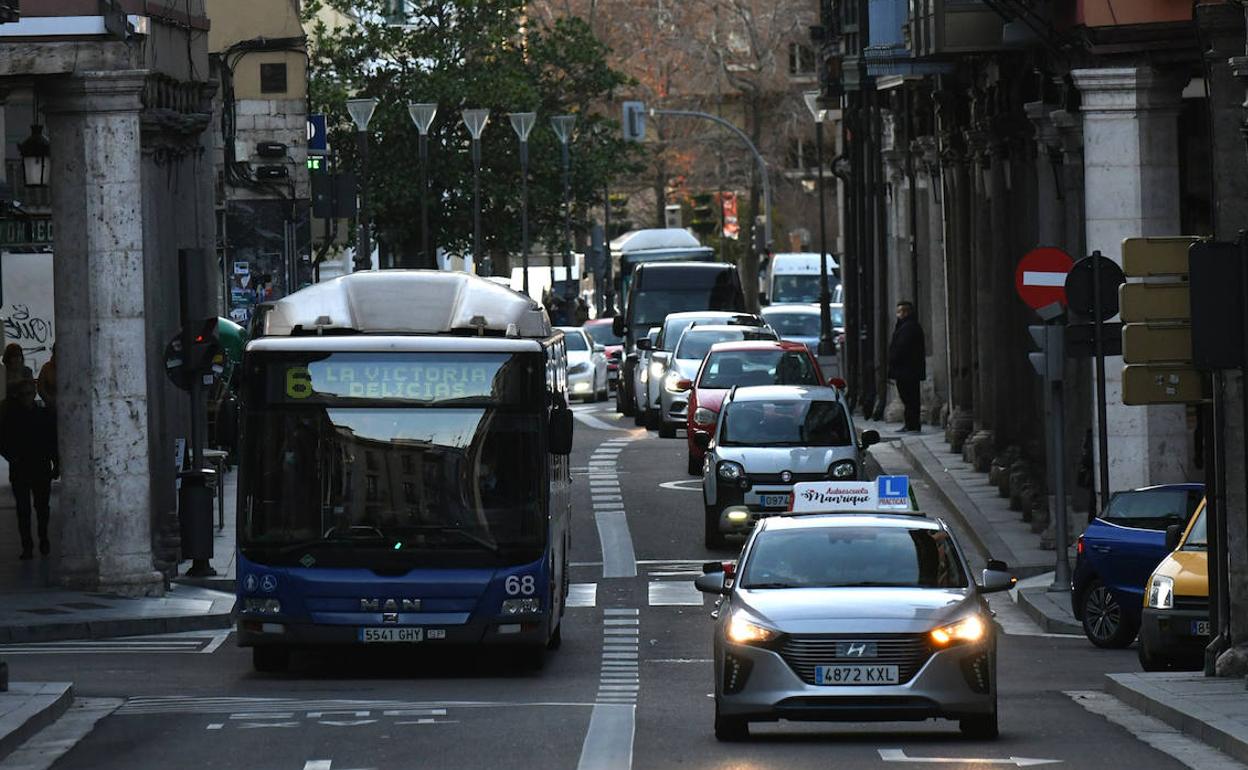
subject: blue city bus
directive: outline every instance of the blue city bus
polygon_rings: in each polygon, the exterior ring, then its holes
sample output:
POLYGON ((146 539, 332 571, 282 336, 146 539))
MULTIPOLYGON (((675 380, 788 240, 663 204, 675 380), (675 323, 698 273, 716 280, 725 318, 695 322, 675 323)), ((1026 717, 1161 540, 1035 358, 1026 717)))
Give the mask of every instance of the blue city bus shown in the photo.
POLYGON ((528 297, 472 275, 432 271, 383 271, 358 273, 309 287, 271 304, 245 352, 237 528, 238 643, 251 649, 257 671, 284 670, 293 650, 306 647, 405 644, 416 648, 446 645, 509 645, 533 666, 559 644, 569 582, 571 412, 567 404, 565 342, 541 308, 528 297))

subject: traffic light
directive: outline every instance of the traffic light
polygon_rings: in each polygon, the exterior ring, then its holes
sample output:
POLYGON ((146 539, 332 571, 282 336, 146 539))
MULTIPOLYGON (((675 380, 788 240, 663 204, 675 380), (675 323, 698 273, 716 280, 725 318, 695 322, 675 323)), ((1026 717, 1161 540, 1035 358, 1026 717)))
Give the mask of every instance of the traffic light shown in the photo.
POLYGON ((218 320, 216 317, 192 323, 191 344, 186 366, 192 375, 198 374, 221 373, 224 368, 224 353, 218 333, 218 320))
POLYGON ((1034 370, 1048 382, 1057 382, 1063 380, 1065 352, 1065 335, 1063 326, 1059 324, 1029 325, 1027 329, 1039 351, 1028 353, 1029 360, 1034 370))
POLYGON ((712 205, 713 195, 708 193, 703 193, 692 196, 692 215, 690 225, 696 235, 704 239, 714 233, 718 225, 718 220, 714 213, 712 205))

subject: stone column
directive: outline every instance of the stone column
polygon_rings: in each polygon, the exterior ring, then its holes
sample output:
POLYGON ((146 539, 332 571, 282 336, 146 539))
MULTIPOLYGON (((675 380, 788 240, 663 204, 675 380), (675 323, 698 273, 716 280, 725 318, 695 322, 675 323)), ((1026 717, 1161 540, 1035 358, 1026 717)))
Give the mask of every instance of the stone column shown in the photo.
POLYGON ((974 335, 974 302, 973 287, 969 279, 971 274, 969 217, 971 205, 968 158, 961 143, 961 135, 954 116, 954 98, 947 92, 940 92, 937 99, 940 127, 939 142, 942 194, 941 216, 943 225, 946 325, 949 335, 949 372, 950 414, 946 427, 946 438, 953 452, 961 452, 974 427, 974 375, 972 370, 974 335))
MULTIPOLYGON (((1083 97, 1087 247, 1121 263, 1121 243, 1127 237, 1179 235, 1180 216, 1177 119, 1183 80, 1147 67, 1073 70, 1072 75, 1083 97)), ((1188 479, 1189 439, 1183 405, 1124 407, 1121 392, 1122 357, 1109 357, 1107 361, 1107 414, 1110 440, 1109 465, 1111 491, 1188 479)))
POLYGON ((973 301, 974 342, 970 360, 974 391, 974 433, 963 447, 964 460, 971 463, 981 472, 988 472, 995 446, 995 437, 992 429, 1000 387, 993 375, 998 351, 995 342, 997 335, 996 322, 999 298, 996 294, 992 278, 994 271, 992 204, 992 168, 989 133, 979 125, 965 132, 969 157, 969 189, 970 228, 968 232, 968 250, 971 256, 967 299, 973 301))
POLYGON ((947 321, 945 268, 946 253, 942 227, 942 199, 940 194, 939 155, 936 137, 923 135, 912 142, 911 151, 916 172, 918 241, 921 281, 925 280, 926 285, 922 300, 928 308, 929 367, 928 379, 932 387, 932 397, 925 407, 927 421, 943 427, 948 416, 948 397, 950 390, 949 351, 950 340, 947 321))
POLYGON ((57 179, 53 189, 53 219, 57 234, 57 256, 54 283, 60 369, 73 375, 61 378, 59 431, 63 476, 59 516, 63 531, 61 580, 68 586, 128 595, 163 594, 163 578, 153 568, 150 528, 147 368, 140 133, 140 97, 147 71, 87 72, 59 84, 46 107, 57 179))

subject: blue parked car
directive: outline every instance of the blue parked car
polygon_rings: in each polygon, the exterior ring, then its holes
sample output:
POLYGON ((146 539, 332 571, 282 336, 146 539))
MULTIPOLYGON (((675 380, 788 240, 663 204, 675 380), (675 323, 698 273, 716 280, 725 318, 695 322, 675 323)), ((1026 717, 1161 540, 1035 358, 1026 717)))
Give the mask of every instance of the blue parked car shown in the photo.
POLYGON ((1204 485, 1196 483, 1162 485, 1115 493, 1100 517, 1094 519, 1077 541, 1077 558, 1072 583, 1072 607, 1075 617, 1081 621, 1087 638, 1099 648, 1125 648, 1133 642, 1139 629, 1145 587, 1149 577, 1168 552, 1165 544, 1167 527, 1171 525, 1185 526, 1204 496, 1204 485))

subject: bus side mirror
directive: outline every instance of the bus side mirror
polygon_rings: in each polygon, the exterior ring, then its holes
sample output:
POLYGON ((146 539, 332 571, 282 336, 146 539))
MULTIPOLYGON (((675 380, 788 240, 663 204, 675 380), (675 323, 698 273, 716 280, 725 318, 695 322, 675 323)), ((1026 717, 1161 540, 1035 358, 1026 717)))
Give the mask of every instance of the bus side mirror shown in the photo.
POLYGON ((627 327, 625 323, 625 319, 622 316, 618 315, 612 319, 612 326, 613 332, 616 337, 623 337, 627 331, 627 327))
POLYGON ((574 423, 572 410, 563 405, 552 410, 550 418, 549 432, 550 452, 557 455, 570 455, 573 447, 574 423))
POLYGON ((1182 535, 1183 529, 1183 525, 1176 524, 1167 526, 1165 533, 1165 547, 1168 552, 1172 552, 1178 548, 1182 535))

